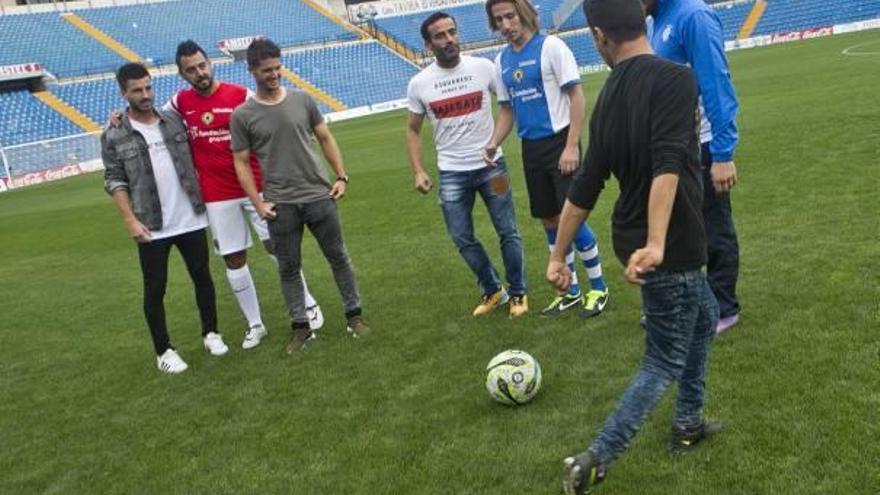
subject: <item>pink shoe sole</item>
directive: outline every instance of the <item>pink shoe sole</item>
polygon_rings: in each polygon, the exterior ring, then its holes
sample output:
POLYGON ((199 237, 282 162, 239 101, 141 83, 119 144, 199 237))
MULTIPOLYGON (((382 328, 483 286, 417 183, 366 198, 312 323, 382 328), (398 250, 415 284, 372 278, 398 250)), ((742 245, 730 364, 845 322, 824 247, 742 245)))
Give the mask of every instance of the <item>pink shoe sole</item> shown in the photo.
POLYGON ((716 334, 721 334, 738 324, 739 320, 738 314, 736 314, 728 317, 720 318, 716 326, 716 334))

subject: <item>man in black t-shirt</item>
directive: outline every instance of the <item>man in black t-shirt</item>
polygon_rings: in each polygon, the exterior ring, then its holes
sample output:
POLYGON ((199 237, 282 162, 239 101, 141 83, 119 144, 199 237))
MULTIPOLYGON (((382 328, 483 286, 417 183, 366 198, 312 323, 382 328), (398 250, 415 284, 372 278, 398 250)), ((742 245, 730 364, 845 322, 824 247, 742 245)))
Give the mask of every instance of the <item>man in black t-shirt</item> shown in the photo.
MULTIPOLYGON (((673 381, 679 384, 671 447, 673 451, 685 451, 721 427, 719 423, 705 421, 702 414, 707 359, 719 310, 702 268, 706 263, 706 238, 701 214, 702 194, 700 175, 698 93, 692 70, 654 56, 645 34, 643 6, 639 0, 586 0, 584 6, 595 44, 613 71, 600 92, 590 124, 590 141, 583 168, 576 175, 562 213, 557 246, 567 246, 575 230, 594 207, 606 180, 613 174, 621 185, 612 220, 614 252, 624 265, 627 281, 641 286, 644 313, 647 318, 646 353, 639 372, 630 383, 619 404, 587 451, 564 460, 564 484, 567 494, 587 494, 592 486, 604 479, 606 466, 620 455, 673 381)), ((557 247, 550 256, 546 278, 559 290, 564 290, 571 280, 563 249, 557 247)))

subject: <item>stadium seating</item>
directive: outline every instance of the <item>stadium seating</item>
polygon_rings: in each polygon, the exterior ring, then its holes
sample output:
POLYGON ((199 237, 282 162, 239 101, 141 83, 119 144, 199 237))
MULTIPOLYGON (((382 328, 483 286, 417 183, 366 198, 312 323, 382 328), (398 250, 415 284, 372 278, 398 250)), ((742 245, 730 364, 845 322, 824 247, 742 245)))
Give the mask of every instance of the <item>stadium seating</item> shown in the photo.
POLYGON ((41 102, 29 92, 25 90, 0 92, 0 146, 6 147, 34 141, 38 141, 68 135, 82 133, 81 129, 41 102))
POLYGON ((880 16, 880 0, 850 0, 822 1, 786 0, 770 0, 763 16, 757 26, 754 35, 760 35, 829 26, 836 24, 856 21, 880 16))
MULTIPOLYGON (((483 3, 475 3, 444 9, 443 11, 454 17, 457 21, 461 42, 467 44, 496 41, 500 37, 489 30, 483 3)), ((420 33, 421 24, 432 12, 419 12, 411 14, 376 19, 375 22, 378 27, 419 53, 424 50, 424 43, 420 33)))
MULTIPOLYGON (((751 1, 746 3, 731 4, 715 7, 715 11, 720 18, 724 31, 724 36, 725 40, 731 40, 735 39, 745 19, 755 3, 751 1)), ((586 18, 582 8, 578 8, 573 12, 571 16, 562 23, 560 27, 560 31, 566 31, 586 27, 586 18)))
POLYGON ((405 98, 408 80, 417 73, 418 68, 376 42, 367 42, 341 45, 292 53, 283 57, 284 65, 338 99, 350 108, 405 98))
POLYGON ((39 62, 56 76, 61 77, 101 73, 110 71, 125 61, 123 58, 70 24, 55 13, 40 13, 42 14, 0 15, 0 65, 39 62))
POLYGON ((182 40, 190 38, 196 41, 212 56, 221 56, 217 44, 220 40, 257 35, 267 36, 283 47, 307 44, 356 39, 357 35, 337 24, 299 0, 249 0, 245 2, 234 0, 192 0, 162 2, 80 10, 76 13, 141 56, 157 64, 173 64, 177 44, 182 40))
POLYGON ((744 2, 746 3, 731 4, 715 7, 715 11, 721 21, 724 32, 724 40, 735 40, 744 22, 754 7, 754 2, 744 2))

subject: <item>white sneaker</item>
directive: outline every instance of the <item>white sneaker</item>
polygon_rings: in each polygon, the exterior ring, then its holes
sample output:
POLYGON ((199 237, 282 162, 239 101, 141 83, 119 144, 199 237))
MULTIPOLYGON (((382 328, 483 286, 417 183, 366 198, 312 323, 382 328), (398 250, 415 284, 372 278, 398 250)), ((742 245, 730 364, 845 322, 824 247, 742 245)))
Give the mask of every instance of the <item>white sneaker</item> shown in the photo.
POLYGON ((177 353, 175 350, 169 348, 165 353, 160 356, 157 356, 157 366, 160 371, 170 374, 179 374, 186 370, 188 366, 177 353))
POLYGON ((242 344, 242 349, 250 349, 259 345, 261 341, 268 333, 263 324, 257 324, 248 328, 242 344))
POLYGON ((220 334, 213 332, 211 332, 204 336, 203 343, 205 348, 212 356, 221 356, 226 354, 229 350, 226 344, 224 343, 220 334))
POLYGON ((316 305, 306 308, 307 318, 308 316, 310 330, 314 331, 320 329, 324 324, 324 317, 320 306, 316 304, 316 305))

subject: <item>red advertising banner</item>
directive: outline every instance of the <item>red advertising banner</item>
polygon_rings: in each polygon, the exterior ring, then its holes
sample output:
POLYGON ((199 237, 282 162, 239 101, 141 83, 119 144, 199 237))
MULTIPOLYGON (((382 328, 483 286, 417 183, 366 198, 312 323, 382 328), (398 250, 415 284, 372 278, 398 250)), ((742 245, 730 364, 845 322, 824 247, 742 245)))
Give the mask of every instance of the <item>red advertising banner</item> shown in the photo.
POLYGON ((834 30, 832 26, 827 26, 825 27, 821 27, 797 31, 773 34, 771 38, 771 44, 775 44, 830 36, 834 35, 834 30))
POLYGON ((82 174, 84 172, 78 164, 72 164, 32 173, 25 174, 21 176, 13 177, 5 179, 8 183, 8 187, 16 188, 29 186, 57 180, 82 174))

